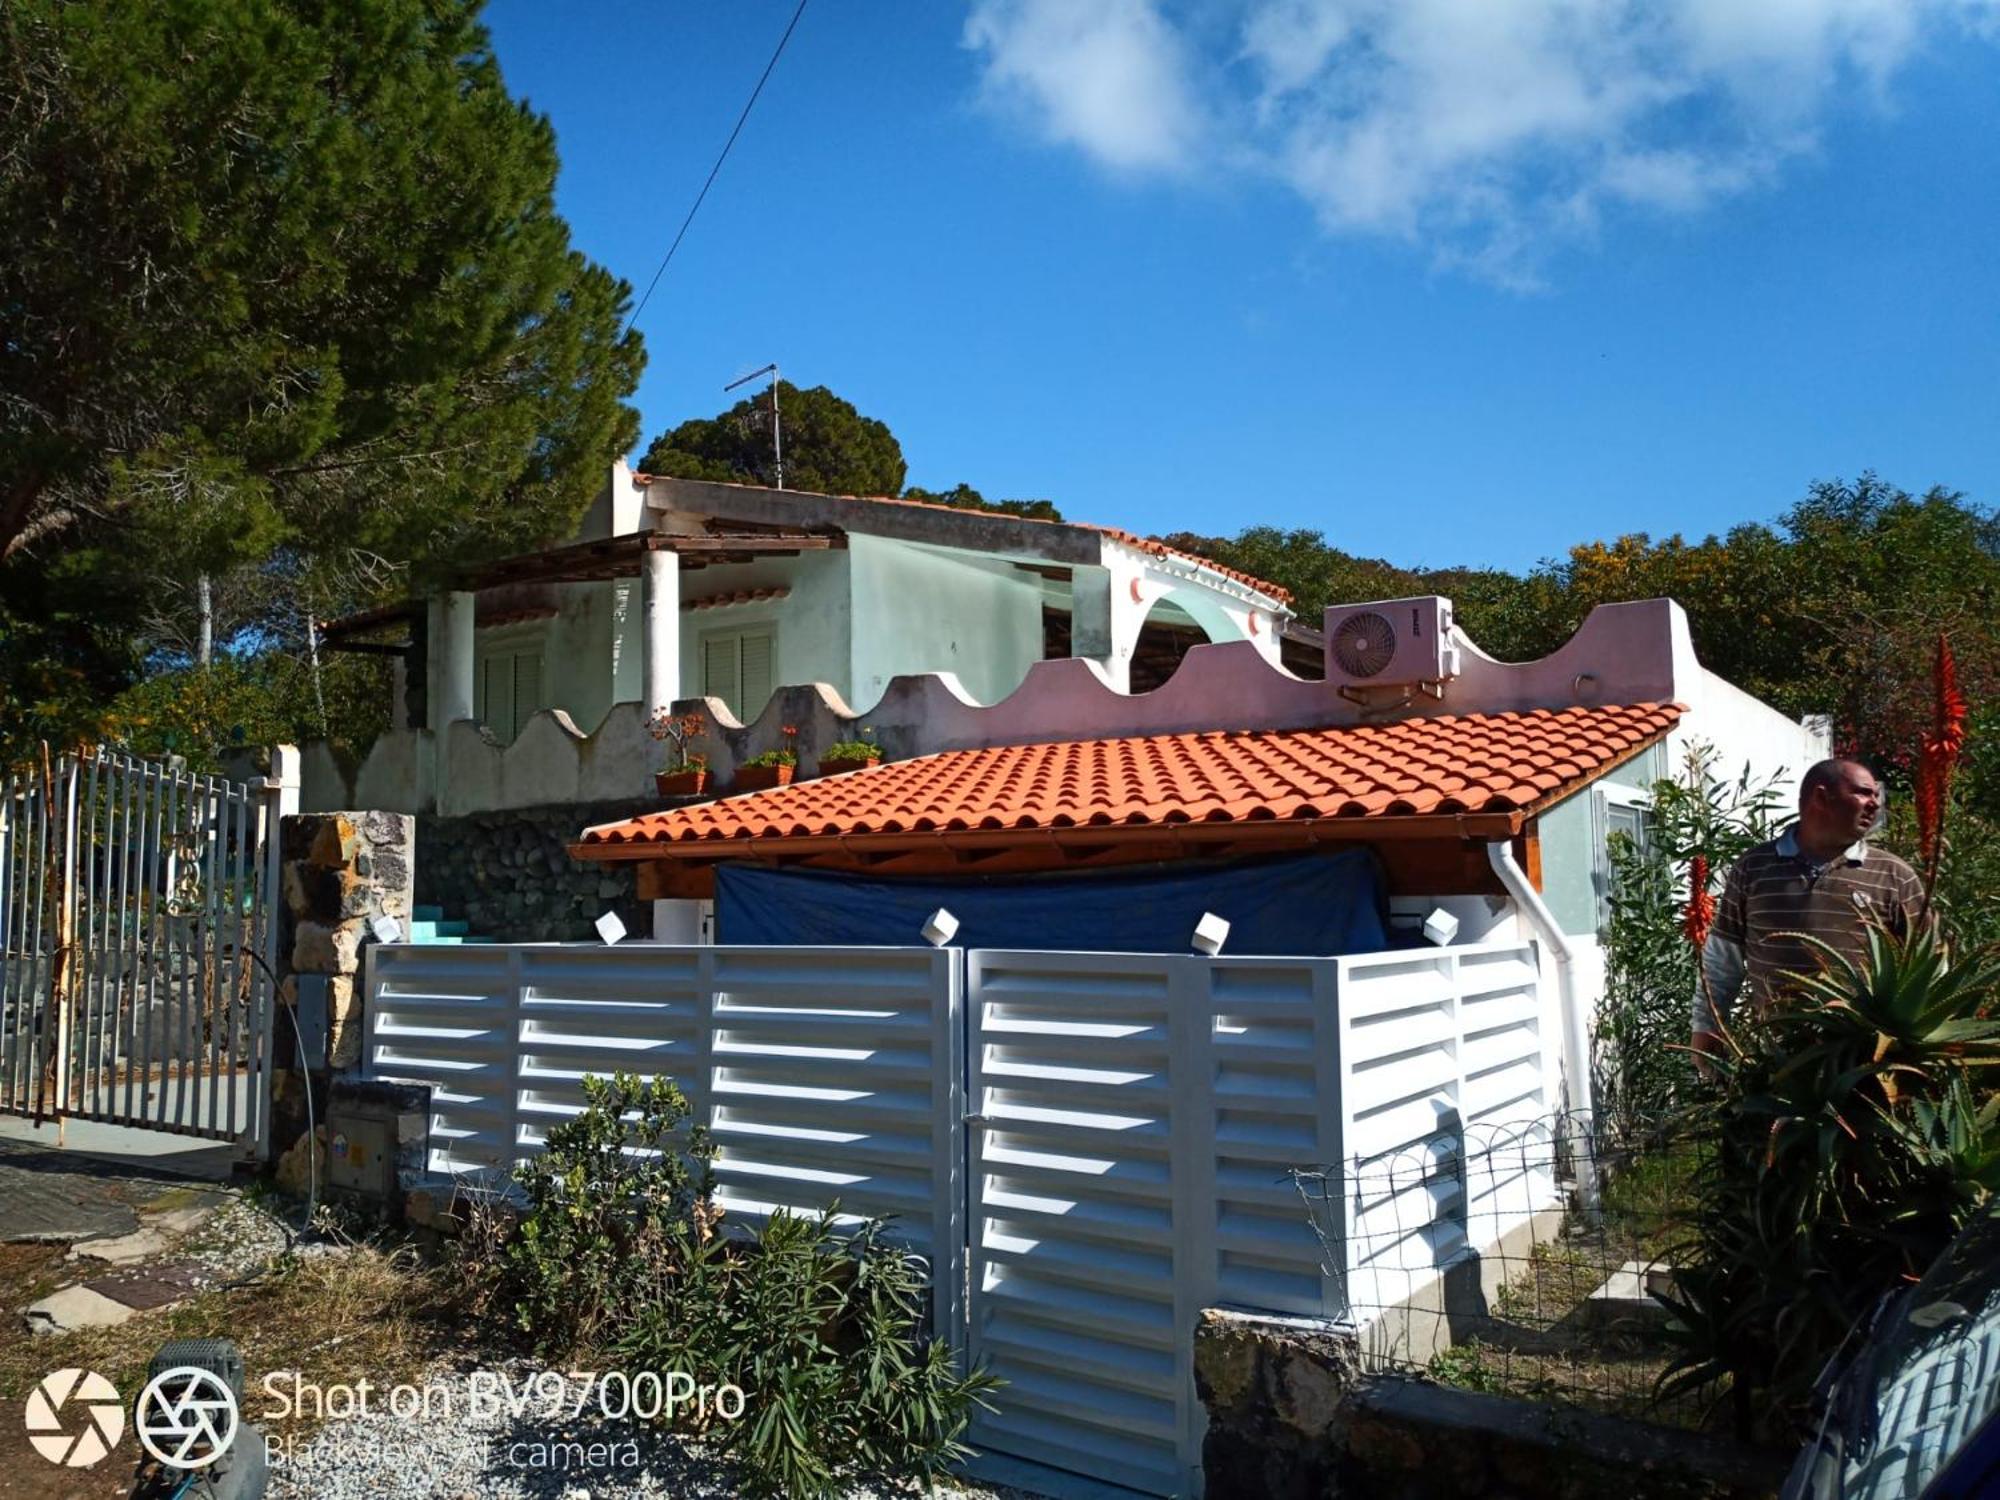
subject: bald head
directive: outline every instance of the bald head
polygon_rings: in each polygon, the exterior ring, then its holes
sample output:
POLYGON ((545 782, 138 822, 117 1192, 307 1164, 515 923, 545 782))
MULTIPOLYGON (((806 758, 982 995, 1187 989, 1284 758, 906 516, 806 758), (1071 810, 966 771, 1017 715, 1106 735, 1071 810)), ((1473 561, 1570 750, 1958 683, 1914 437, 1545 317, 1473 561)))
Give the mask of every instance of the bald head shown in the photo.
POLYGON ((1826 858, 1864 838, 1873 828, 1881 808, 1881 788, 1871 769, 1856 760, 1834 758, 1813 765, 1801 780, 1799 802, 1799 837, 1801 845, 1816 858, 1826 858))
POLYGON ((1802 811, 1813 798, 1815 793, 1838 787, 1847 779, 1864 778, 1873 785, 1874 777, 1869 768, 1857 761, 1840 758, 1830 758, 1817 763, 1806 771, 1800 783, 1798 800, 1802 811))

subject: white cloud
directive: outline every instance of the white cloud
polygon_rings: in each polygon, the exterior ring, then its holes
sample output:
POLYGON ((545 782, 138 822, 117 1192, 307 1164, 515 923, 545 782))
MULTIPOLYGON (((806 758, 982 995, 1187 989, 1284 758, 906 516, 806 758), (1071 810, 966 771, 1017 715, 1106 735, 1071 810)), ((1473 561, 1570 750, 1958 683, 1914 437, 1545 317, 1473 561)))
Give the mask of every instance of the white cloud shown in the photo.
POLYGON ((1172 170, 1189 160, 1199 141, 1200 124, 1186 78, 1181 37, 1150 0, 976 0, 964 31, 965 45, 985 54, 984 90, 990 103, 1022 114, 1052 140, 1076 146, 1110 166, 1123 169, 1172 170))
POLYGON ((1042 133, 1119 169, 1184 171, 1251 165, 1296 189, 1330 232, 1399 236, 1501 281, 1528 283, 1551 246, 1592 233, 1608 209, 1632 205, 1657 214, 1694 213, 1773 180, 1788 160, 1816 149, 1820 125, 1837 100, 1855 96, 1885 106, 1897 70, 1930 38, 1948 32, 1992 40, 2000 0, 1178 0, 974 0, 964 43, 982 56, 987 97, 1019 111, 1042 133))

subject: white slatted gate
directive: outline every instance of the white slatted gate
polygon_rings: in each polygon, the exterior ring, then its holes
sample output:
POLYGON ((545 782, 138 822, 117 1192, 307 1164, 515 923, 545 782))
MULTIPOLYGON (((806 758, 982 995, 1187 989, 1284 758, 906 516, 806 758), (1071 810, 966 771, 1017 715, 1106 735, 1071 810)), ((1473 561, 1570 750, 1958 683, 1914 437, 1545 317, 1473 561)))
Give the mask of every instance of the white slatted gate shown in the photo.
MULTIPOLYGON (((937 1324, 1008 1383, 969 1434, 978 1449, 1161 1497, 1199 1494, 1203 1416, 1191 1375, 1193 1329, 1209 1305, 1336 1319, 1347 1311, 1346 1277, 1407 1289, 1468 1247, 1450 1236, 1463 1199, 1439 1200, 1385 1259, 1327 1269, 1288 1170, 1396 1149, 1451 1116, 1476 1121, 1546 1109, 1554 1037, 1532 946, 1508 944, 1340 959, 1229 958, 916 949, 623 946, 381 947, 371 951, 367 1024, 371 1073, 433 1085, 432 1169, 443 1172, 499 1171, 541 1147, 548 1124, 580 1106, 582 1077, 619 1070, 673 1076, 718 1138, 720 1198, 737 1215, 839 1203, 848 1213, 896 1215, 903 1237, 932 1258, 937 1324)), ((1378 1205, 1352 1203, 1349 1227, 1365 1227, 1378 1205)), ((1519 1191, 1519 1184, 1469 1184, 1471 1194, 1519 1191)))

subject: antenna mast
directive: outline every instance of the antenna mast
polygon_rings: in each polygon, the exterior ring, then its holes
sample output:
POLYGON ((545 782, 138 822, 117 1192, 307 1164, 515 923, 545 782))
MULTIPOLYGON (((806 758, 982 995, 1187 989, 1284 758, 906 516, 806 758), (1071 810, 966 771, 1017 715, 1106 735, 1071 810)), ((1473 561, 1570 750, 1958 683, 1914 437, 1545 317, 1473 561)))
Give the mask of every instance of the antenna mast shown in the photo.
POLYGON ((766 374, 772 377, 770 392, 773 421, 774 455, 777 489, 781 490, 785 488, 778 386, 779 382, 779 367, 776 362, 772 362, 728 384, 723 388, 726 393, 766 374))

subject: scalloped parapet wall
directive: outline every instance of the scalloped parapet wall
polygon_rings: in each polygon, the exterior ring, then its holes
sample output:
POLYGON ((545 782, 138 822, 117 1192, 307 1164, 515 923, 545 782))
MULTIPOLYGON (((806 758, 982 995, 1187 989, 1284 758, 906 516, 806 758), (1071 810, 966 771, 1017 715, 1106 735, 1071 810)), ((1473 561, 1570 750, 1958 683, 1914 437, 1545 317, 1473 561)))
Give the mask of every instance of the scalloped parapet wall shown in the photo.
MULTIPOLYGON (((1411 717, 1679 700, 1691 708, 1674 737, 1707 739, 1734 760, 1793 775, 1826 752, 1823 730, 1793 722, 1699 666, 1683 610, 1668 599, 1598 606, 1569 641, 1548 656, 1525 663, 1497 662, 1460 635, 1463 671, 1436 696, 1373 693, 1374 703, 1355 702, 1338 683, 1303 679, 1266 661, 1252 642, 1196 646, 1164 686, 1140 696, 1117 691, 1094 662, 1067 658, 1037 663, 1013 693, 991 706, 977 703, 951 673, 895 677, 875 706, 858 713, 825 683, 782 687, 753 721, 740 724, 717 699, 677 700, 675 713, 701 712, 708 722, 703 745, 715 783, 725 787, 743 760, 790 743, 809 776, 823 747, 866 734, 893 760, 947 750, 1085 737, 1101 738, 1199 730, 1293 729, 1411 717)), ((500 747, 470 720, 451 724, 442 738, 423 731, 395 731, 380 738, 350 782, 320 746, 307 752, 305 808, 361 807, 457 814, 519 807, 626 800, 649 795, 660 754, 638 703, 620 703, 586 736, 559 710, 536 714, 512 745, 500 747)))

